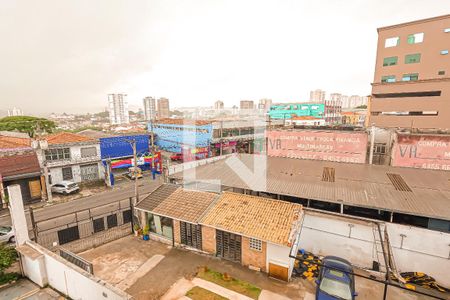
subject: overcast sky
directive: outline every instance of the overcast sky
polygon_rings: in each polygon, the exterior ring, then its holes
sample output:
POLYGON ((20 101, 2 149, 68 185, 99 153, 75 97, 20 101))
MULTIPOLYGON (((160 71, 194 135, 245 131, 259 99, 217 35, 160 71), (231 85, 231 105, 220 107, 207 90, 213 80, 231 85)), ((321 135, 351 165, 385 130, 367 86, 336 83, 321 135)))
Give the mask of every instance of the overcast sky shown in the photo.
POLYGON ((204 0, 118 1, 112 0, 34 1, 0 0, 0 7, 0 98, 0 112, 15 106, 21 108, 28 114, 40 115, 52 112, 96 112, 106 108, 107 93, 126 92, 132 109, 141 106, 143 96, 169 97, 171 107, 190 106, 212 106, 215 100, 222 99, 228 107, 242 99, 271 98, 275 101, 307 101, 311 89, 321 88, 329 92, 370 95, 370 83, 373 78, 378 27, 450 13, 450 0, 275 0, 271 1, 255 0, 204 0))

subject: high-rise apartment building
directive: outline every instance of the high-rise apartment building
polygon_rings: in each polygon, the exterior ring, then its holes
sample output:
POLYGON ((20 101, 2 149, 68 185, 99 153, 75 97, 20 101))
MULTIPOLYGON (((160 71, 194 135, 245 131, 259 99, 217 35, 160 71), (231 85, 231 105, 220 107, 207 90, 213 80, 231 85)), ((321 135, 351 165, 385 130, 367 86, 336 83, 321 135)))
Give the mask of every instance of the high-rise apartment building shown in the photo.
POLYGON ((23 116, 23 111, 20 109, 15 107, 11 110, 8 110, 8 116, 23 116))
POLYGON ((272 104, 272 100, 270 99, 261 99, 259 100, 258 109, 260 110, 264 112, 270 111, 269 110, 272 104))
POLYGON ((113 125, 124 124, 129 124, 129 115, 127 98, 127 94, 108 94, 108 107, 110 123, 113 125))
POLYGON ((169 118, 170 116, 170 110, 169 103, 169 99, 162 97, 157 100, 157 115, 159 119, 169 118))
POLYGON ((315 90, 310 92, 310 102, 321 103, 325 101, 326 93, 325 91, 318 89, 315 90))
POLYGON ((224 108, 224 102, 220 100, 217 100, 214 104, 214 109, 217 110, 223 110, 224 108))
POLYGON ((154 98, 152 97, 145 97, 143 100, 144 110, 144 114, 145 120, 152 120, 156 119, 156 103, 154 98))
POLYGON ((254 109, 254 101, 250 100, 241 100, 240 103, 240 109, 243 110, 249 110, 254 109))
POLYGON ((381 127, 417 128, 422 129, 450 129, 450 123, 450 28, 450 14, 386 27, 378 28, 378 46, 374 78, 372 85, 372 99, 370 105, 370 118, 369 123, 381 127))

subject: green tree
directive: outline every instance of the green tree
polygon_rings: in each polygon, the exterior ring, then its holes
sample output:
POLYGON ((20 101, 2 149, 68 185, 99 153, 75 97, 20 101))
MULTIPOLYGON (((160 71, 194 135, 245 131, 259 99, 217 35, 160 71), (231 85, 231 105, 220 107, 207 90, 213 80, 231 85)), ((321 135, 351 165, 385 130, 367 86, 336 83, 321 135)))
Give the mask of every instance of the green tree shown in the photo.
POLYGON ((14 248, 13 247, 6 244, 0 244, 0 275, 3 275, 5 270, 11 266, 13 262, 17 259, 17 254, 14 248))
POLYGON ((367 105, 361 105, 356 107, 358 109, 366 109, 367 107, 367 105))
POLYGON ((5 117, 0 119, 0 131, 17 131, 29 134, 33 138, 37 133, 43 132, 52 133, 56 128, 56 124, 52 121, 42 118, 35 117, 29 116, 14 116, 12 117, 5 117))

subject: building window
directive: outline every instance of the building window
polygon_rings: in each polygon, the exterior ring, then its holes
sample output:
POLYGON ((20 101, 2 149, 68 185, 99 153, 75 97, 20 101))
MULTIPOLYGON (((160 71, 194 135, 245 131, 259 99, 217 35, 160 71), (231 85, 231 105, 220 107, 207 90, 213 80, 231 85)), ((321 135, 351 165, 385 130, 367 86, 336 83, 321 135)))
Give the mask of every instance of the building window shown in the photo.
POLYGON ((47 161, 66 160, 70 160, 70 148, 61 148, 57 149, 50 149, 45 151, 45 157, 47 161))
POLYGON ((408 36, 407 40, 408 44, 414 44, 421 43, 423 42, 424 34, 425 33, 418 33, 409 35, 408 36))
POLYGON ((378 144, 375 144, 374 147, 374 153, 377 154, 386 154, 386 144, 382 143, 378 144))
POLYGON ((72 167, 64 167, 66 168, 62 168, 62 174, 63 180, 72 180, 73 178, 72 167))
POLYGON ((83 158, 97 156, 97 152, 96 147, 87 147, 85 148, 81 148, 81 157, 83 158))
POLYGON ((114 214, 107 216, 107 222, 108 228, 116 227, 118 224, 117 218, 117 214, 114 214))
POLYGON ((410 74, 404 74, 402 78, 402 81, 417 81, 418 79, 418 73, 412 73, 410 74))
POLYGON ((249 242, 250 246, 250 249, 258 251, 262 251, 262 241, 257 239, 251 238, 249 239, 250 243, 249 242))
POLYGON ((405 56, 405 64, 419 63, 420 62, 421 54, 419 53, 415 53, 417 54, 410 54, 405 56))
POLYGON ((449 50, 441 50, 440 53, 442 55, 447 55, 449 52, 449 50))
POLYGON ((438 70, 438 75, 445 75, 445 71, 443 70, 439 71, 438 70))
POLYGON ((396 81, 395 75, 389 75, 387 76, 382 76, 381 82, 384 83, 391 83, 396 81))
POLYGON ((398 46, 400 42, 400 38, 398 37, 391 37, 393 38, 389 38, 385 40, 385 48, 394 47, 398 46))
POLYGON ((398 57, 396 56, 394 57, 390 57, 384 58, 383 62, 383 66, 388 66, 397 65, 398 59, 398 57))

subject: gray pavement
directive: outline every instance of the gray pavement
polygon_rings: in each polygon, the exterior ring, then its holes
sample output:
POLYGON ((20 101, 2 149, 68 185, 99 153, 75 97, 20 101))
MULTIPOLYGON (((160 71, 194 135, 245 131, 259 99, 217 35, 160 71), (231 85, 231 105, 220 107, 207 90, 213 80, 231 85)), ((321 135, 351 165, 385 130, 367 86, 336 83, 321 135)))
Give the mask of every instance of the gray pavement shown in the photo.
MULTIPOLYGON (((52 204, 48 204, 41 208, 34 209, 35 221, 41 221, 82 210, 115 202, 133 197, 135 193, 133 181, 123 183, 119 186, 112 189, 107 189, 103 192, 98 194, 73 200, 68 202, 52 204)), ((146 196, 157 188, 162 182, 162 178, 158 178, 155 180, 148 178, 138 180, 140 199, 146 196)), ((8 210, 6 210, 0 217, 0 225, 10 225, 11 221, 8 210)), ((27 218, 30 216, 27 208, 27 218)))
POLYGON ((40 300, 67 299, 50 288, 46 288, 42 289, 37 285, 27 279, 21 279, 13 284, 4 288, 0 289, 0 299, 6 299, 4 300, 14 299, 19 300, 23 299, 34 300, 40 300))

